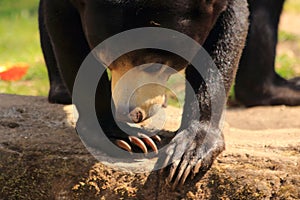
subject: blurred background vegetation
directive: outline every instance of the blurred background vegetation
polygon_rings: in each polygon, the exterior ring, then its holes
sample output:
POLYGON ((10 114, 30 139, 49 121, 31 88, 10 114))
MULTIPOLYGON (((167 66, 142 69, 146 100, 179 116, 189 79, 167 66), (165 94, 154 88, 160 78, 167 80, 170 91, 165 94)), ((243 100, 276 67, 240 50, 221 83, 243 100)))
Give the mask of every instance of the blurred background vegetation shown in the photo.
POLYGON ((40 47, 39 40, 37 17, 38 0, 1 0, 0 3, 0 66, 5 66, 17 63, 27 63, 30 67, 25 77, 21 81, 12 82, 0 81, 0 93, 4 93, 28 95, 39 95, 46 96, 49 88, 48 77, 40 47))
MULTIPOLYGON (((14 82, 0 81, 0 93, 5 93, 27 95, 37 95, 46 96, 48 92, 49 86, 47 73, 40 47, 39 40, 37 17, 38 0, 0 0, 0 66, 4 66, 19 63, 27 63, 30 67, 25 77, 19 81, 14 82)), ((276 70, 287 79, 300 74, 300 25, 290 24, 290 19, 287 17, 285 25, 279 32, 279 41, 280 41, 277 59, 276 60, 276 70)), ((285 14, 295 21, 300 19, 300 0, 287 0, 284 11, 285 14)))

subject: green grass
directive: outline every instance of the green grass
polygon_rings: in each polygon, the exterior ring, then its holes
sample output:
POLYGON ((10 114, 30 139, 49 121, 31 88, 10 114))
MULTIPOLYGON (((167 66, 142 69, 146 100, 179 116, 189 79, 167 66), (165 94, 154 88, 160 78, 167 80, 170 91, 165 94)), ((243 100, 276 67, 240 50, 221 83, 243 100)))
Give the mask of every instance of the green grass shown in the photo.
POLYGON ((300 11, 300 1, 298 0, 287 0, 285 3, 284 7, 284 11, 288 12, 299 13, 300 11))
POLYGON ((279 30, 278 37, 279 42, 287 42, 285 41, 295 42, 299 41, 299 36, 295 34, 291 33, 281 30, 279 30))
POLYGON ((280 74, 283 77, 287 79, 293 78, 296 75, 300 75, 296 73, 294 66, 298 63, 300 63, 300 60, 289 56, 290 55, 285 54, 281 54, 276 57, 276 72, 280 74))
POLYGON ((49 86, 47 73, 40 47, 39 40, 37 16, 38 0, 0 0, 0 36, 1 34, 0 43, 0 65, 8 65, 18 63, 27 63, 30 67, 25 77, 20 81, 12 82, 0 81, 0 93, 4 93, 28 95, 47 95, 49 86))
POLYGON ((167 97, 167 104, 170 105, 180 108, 184 105, 185 91, 184 87, 181 86, 184 85, 185 85, 184 76, 184 72, 179 72, 181 73, 177 73, 171 76, 168 81, 166 86, 168 88, 166 93, 167 97))

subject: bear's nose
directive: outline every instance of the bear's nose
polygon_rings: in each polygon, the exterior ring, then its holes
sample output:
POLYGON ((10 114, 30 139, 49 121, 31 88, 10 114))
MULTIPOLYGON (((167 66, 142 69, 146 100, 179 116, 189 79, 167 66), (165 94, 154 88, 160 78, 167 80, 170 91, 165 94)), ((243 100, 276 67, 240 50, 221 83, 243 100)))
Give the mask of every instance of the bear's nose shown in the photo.
POLYGON ((137 108, 133 109, 129 114, 129 118, 133 121, 131 122, 138 123, 140 122, 143 121, 144 117, 144 115, 141 109, 140 108, 137 108))

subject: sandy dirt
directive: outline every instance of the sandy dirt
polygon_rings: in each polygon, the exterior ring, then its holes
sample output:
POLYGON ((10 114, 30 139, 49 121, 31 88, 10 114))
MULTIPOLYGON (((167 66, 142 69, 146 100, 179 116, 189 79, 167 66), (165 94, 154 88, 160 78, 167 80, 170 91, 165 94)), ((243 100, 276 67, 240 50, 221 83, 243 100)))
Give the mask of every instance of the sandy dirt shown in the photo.
MULTIPOLYGON (((189 180, 186 185, 173 191, 164 182, 166 174, 160 175, 155 172, 148 174, 135 174, 116 171, 99 163, 89 153, 82 144, 73 127, 72 116, 72 108, 68 106, 54 105, 48 104, 46 98, 8 95, 0 95, 0 199, 154 199, 172 200, 177 199, 293 199, 300 199, 300 107, 260 107, 248 109, 240 108, 228 109, 226 113, 225 131, 226 149, 217 159, 210 170, 199 180, 189 180)), ((179 109, 169 107, 166 112, 171 116, 168 122, 170 128, 179 124, 177 115, 181 113, 179 109)))

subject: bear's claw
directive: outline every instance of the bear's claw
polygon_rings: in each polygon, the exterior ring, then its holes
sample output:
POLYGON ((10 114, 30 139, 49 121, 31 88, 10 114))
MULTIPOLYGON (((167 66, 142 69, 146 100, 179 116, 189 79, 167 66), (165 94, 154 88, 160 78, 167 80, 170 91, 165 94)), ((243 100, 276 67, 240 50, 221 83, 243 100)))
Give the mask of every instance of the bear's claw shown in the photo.
MULTIPOLYGON (((139 133, 138 134, 139 137, 134 136, 130 136, 128 137, 128 141, 132 144, 138 147, 146 154, 148 153, 148 149, 147 146, 149 146, 156 154, 158 153, 158 149, 157 146, 154 141, 161 142, 161 138, 157 135, 150 137, 145 134, 139 133)), ((130 144, 127 142, 123 140, 116 140, 115 143, 117 146, 129 152, 132 152, 132 148, 130 144)))
POLYGON ((128 143, 123 140, 116 140, 115 143, 117 146, 129 152, 132 152, 132 148, 131 147, 128 143))

